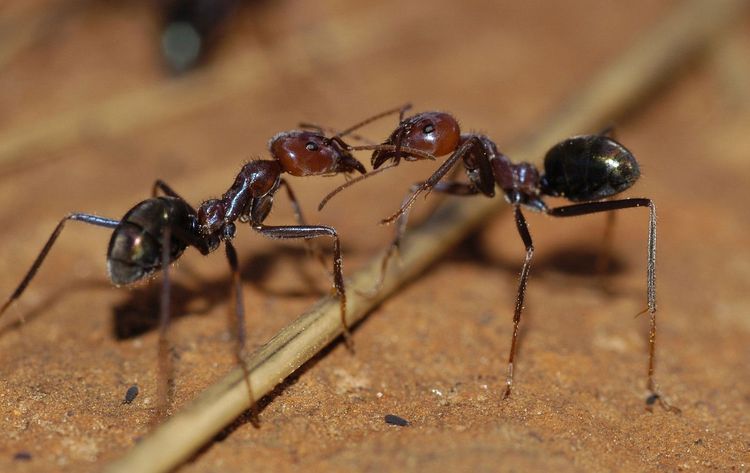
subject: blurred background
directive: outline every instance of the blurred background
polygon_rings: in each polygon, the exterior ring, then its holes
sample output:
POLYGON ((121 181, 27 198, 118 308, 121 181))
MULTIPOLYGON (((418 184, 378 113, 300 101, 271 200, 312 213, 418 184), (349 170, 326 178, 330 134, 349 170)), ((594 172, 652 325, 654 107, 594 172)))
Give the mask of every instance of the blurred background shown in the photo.
MULTIPOLYGON (((260 430, 242 422, 184 468, 197 471, 260 469, 562 470, 747 469, 750 463, 749 298, 750 256, 747 204, 750 179, 750 24, 746 16, 724 31, 708 50, 677 72, 646 105, 617 126, 617 136, 641 162, 642 179, 627 195, 654 198, 659 212, 659 330, 657 379, 683 415, 644 412, 647 320, 632 317, 645 307, 646 212, 629 210, 618 217, 612 269, 602 277, 593 268, 604 220, 594 216, 562 222, 540 216, 528 217, 536 246, 513 398, 500 401, 522 245, 508 214, 502 214, 445 259, 378 309, 354 332, 358 350, 354 357, 338 345, 315 360, 264 404, 260 430), (413 426, 399 430, 381 421, 389 413, 409 419, 413 426)), ((373 114, 411 101, 415 111, 442 110, 455 114, 464 130, 488 133, 501 148, 530 134, 596 73, 686 2, 666 0, 546 2, 480 1, 396 2, 267 0, 223 1, 7 0, 0 5, 0 298, 11 292, 60 218, 73 210, 118 218, 149 193, 154 180, 161 177, 193 204, 224 193, 246 160, 267 157, 267 139, 304 121, 343 128, 373 114)), ((110 287, 104 270, 108 231, 70 223, 34 282, 0 324, 0 431, 0 469, 96 471, 146 433, 155 398, 157 283, 130 290, 110 287), (142 392, 132 405, 120 404, 126 389, 137 382, 142 392)), ((176 403, 182 405, 234 366, 227 303, 229 276, 223 254, 203 257, 190 249, 177 265, 172 338, 177 356, 176 403)), ((270 241, 241 226, 236 241, 241 258, 248 315, 248 343, 258 347, 328 290, 329 278, 300 244, 270 241)), ((405 165, 351 189, 318 214, 317 203, 344 178, 290 178, 309 221, 337 227, 343 239, 345 272, 350 275, 388 242, 392 229, 376 223, 397 208, 410 184, 431 174, 434 162, 405 165)), ((285 196, 278 197, 268 224, 293 223, 293 214, 285 196)), ((361 131, 379 141, 395 127, 395 119, 384 119, 361 131)))

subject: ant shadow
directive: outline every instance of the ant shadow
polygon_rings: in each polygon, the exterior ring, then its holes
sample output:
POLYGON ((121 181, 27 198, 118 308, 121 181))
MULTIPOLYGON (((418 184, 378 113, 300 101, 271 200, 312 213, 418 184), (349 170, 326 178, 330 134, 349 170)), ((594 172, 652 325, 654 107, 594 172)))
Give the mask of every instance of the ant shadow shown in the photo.
MULTIPOLYGON (((322 278, 331 277, 325 268, 299 263, 312 258, 307 248, 291 245, 277 245, 268 250, 252 254, 239 263, 242 285, 250 284, 266 295, 287 298, 313 297, 327 294, 328 282, 321 283, 322 278), (272 289, 267 283, 275 269, 287 259, 298 268, 299 281, 290 289, 272 289)), ((183 263, 177 271, 187 276, 191 283, 170 279, 170 320, 176 320, 188 315, 200 315, 208 313, 217 305, 230 302, 233 285, 229 268, 225 276, 209 280, 199 276, 183 263)), ((136 285, 129 290, 125 300, 115 304, 112 310, 114 335, 117 340, 127 340, 158 329, 162 283, 157 274, 145 284, 136 285)), ((19 329, 26 323, 36 319, 45 313, 60 300, 75 292, 112 289, 111 283, 102 279, 72 282, 55 288, 29 310, 24 310, 17 319, 0 327, 0 337, 19 329)), ((321 253, 327 261, 331 260, 331 252, 321 249, 321 253)), ((171 274, 175 272, 175 268, 170 268, 171 274)))
MULTIPOLYGON (((328 283, 321 284, 321 278, 328 277, 322 268, 315 269, 299 262, 312 258, 307 248, 289 245, 278 245, 263 252, 256 253, 240 261, 240 275, 243 286, 248 284, 253 286, 266 295, 287 298, 301 298, 318 296, 326 294, 328 283), (302 288, 278 290, 269 288, 267 282, 273 272, 285 260, 290 260, 297 268, 302 288)), ((189 285, 171 279, 170 286, 171 320, 176 320, 188 315, 204 315, 218 305, 231 302, 233 286, 229 269, 225 277, 208 281, 199 277, 186 265, 182 265, 179 270, 196 282, 189 285)), ((125 300, 115 305, 113 309, 114 322, 112 331, 118 340, 130 339, 158 329, 162 286, 158 280, 148 285, 134 288, 125 300)), ((330 254, 323 251, 323 256, 330 260, 330 254)))
MULTIPOLYGON (((532 274, 539 275, 548 272, 555 272, 574 276, 597 277, 608 277, 623 273, 627 270, 628 266, 623 259, 613 252, 607 256, 607 264, 602 267, 600 262, 603 255, 595 242, 594 244, 578 244, 557 248, 551 251, 540 254, 538 247, 532 262, 532 274)), ((489 230, 482 228, 470 234, 446 257, 444 261, 471 262, 482 267, 496 268, 516 274, 522 265, 524 254, 522 241, 518 237, 518 259, 514 260, 501 259, 487 251, 487 245, 483 239, 483 233, 489 230)))

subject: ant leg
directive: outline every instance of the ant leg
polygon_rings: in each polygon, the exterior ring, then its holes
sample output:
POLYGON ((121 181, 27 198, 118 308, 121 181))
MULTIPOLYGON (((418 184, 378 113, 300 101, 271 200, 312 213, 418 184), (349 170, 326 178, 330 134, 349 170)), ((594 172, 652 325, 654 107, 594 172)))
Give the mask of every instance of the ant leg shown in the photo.
POLYGON ((25 276, 21 282, 0 309, 0 317, 12 303, 12 302, 19 298, 22 294, 37 272, 68 220, 79 221, 93 225, 112 229, 119 225, 119 221, 93 215, 80 213, 72 213, 63 218, 57 225, 25 276))
MULTIPOLYGON (((307 223, 304 217, 298 200, 291 187, 286 180, 281 179, 279 184, 284 186, 289 200, 291 204, 298 225, 303 226, 307 226, 307 223)), ((309 253, 325 267, 327 264, 324 256, 321 252, 318 246, 314 244, 311 240, 305 239, 305 244, 309 253)))
POLYGON ((174 372, 168 335, 168 328, 171 316, 169 267, 170 259, 171 228, 167 226, 164 230, 162 237, 162 253, 161 257, 162 285, 160 304, 160 309, 158 343, 158 361, 159 381, 157 389, 157 420, 166 417, 173 395, 174 383, 174 372))
POLYGON ((234 287, 234 303, 236 315, 237 345, 237 356, 238 360, 241 364, 245 354, 246 336, 246 329, 244 305, 238 259, 235 248, 229 240, 224 240, 227 259, 229 263, 234 287))
POLYGON ((435 172, 414 191, 413 191, 408 199, 406 199, 398 211, 389 217, 381 220, 381 224, 388 224, 392 223, 397 219, 413 205, 418 195, 424 191, 430 192, 435 186, 465 155, 479 146, 481 150, 482 142, 476 137, 473 136, 468 139, 445 161, 441 164, 435 172))
POLYGON ((515 309, 514 310, 512 338, 508 364, 506 383, 506 389, 503 398, 506 399, 510 395, 512 386, 514 361, 520 322, 530 268, 530 265, 534 250, 533 242, 524 216, 519 206, 515 206, 515 217, 517 229, 526 249, 526 254, 520 275, 515 309))
POLYGON ((183 198, 177 193, 167 184, 162 179, 157 179, 154 183, 152 190, 152 197, 157 197, 160 190, 167 196, 173 197, 177 198, 186 202, 184 198, 183 198))
POLYGON ((613 122, 608 124, 596 134, 596 135, 608 137, 614 139, 615 139, 616 133, 616 128, 613 122))
MULTIPOLYGON (((407 208, 399 217, 396 223, 394 237, 390 244, 388 249, 382 260, 380 276, 378 282, 368 295, 372 296, 379 291, 383 284, 390 259, 399 252, 401 240, 406 230, 409 216, 411 209, 407 208)), ((432 189, 433 191, 448 195, 461 196, 471 196, 481 193, 473 184, 458 182, 438 182, 432 189)), ((411 197, 411 195, 421 187, 422 183, 417 183, 412 185, 403 202, 407 202, 411 197)))
POLYGON ((328 236, 333 238, 333 246, 334 256, 333 273, 334 289, 339 298, 340 304, 341 321, 346 345, 349 350, 353 352, 353 342, 347 321, 346 312, 346 297, 345 286, 342 267, 342 259, 340 241, 337 233, 332 227, 324 226, 303 225, 295 226, 269 226, 261 224, 254 224, 253 229, 270 238, 277 239, 308 239, 323 236, 328 236))
POLYGON ((614 228, 616 220, 616 213, 611 212, 606 215, 605 227, 602 238, 600 250, 595 262, 595 271, 601 275, 605 274, 608 268, 611 259, 612 247, 614 235, 614 228))
POLYGON ((245 362, 246 348, 246 326, 244 305, 238 259, 236 250, 229 240, 225 240, 225 247, 227 259, 229 263, 233 282, 234 302, 236 319, 235 319, 237 336, 236 356, 237 362, 243 371, 249 399, 250 407, 250 421, 256 428, 259 427, 258 412, 258 407, 253 395, 253 391, 250 380, 250 372, 245 362))
POLYGON ((630 198, 617 200, 583 203, 548 209, 547 214, 557 217, 567 217, 639 207, 649 207, 649 220, 647 244, 647 310, 650 316, 649 353, 647 388, 651 393, 647 401, 649 405, 658 400, 664 408, 671 411, 678 412, 678 408, 670 406, 661 396, 654 380, 656 325, 656 284, 655 280, 656 260, 656 209, 652 200, 644 198, 630 198))

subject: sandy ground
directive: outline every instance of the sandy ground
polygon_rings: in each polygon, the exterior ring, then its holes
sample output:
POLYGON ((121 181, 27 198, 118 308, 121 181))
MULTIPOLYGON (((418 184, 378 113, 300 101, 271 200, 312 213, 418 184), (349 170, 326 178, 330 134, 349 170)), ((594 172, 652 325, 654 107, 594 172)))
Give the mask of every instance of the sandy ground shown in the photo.
MULTIPOLYGON (((512 398, 501 400, 516 283, 524 249, 506 212, 372 313, 354 332, 358 350, 353 357, 340 343, 325 351, 263 401, 258 429, 242 418, 182 467, 182 471, 750 471, 750 313, 747 189, 750 184, 750 31, 747 21, 716 50, 688 68, 633 119, 617 127, 618 138, 635 152, 644 177, 627 195, 654 198, 659 211, 657 382, 682 414, 646 409, 647 318, 634 316, 645 307, 646 212, 632 209, 619 214, 611 270, 602 275, 593 268, 604 220, 596 216, 560 221, 535 215, 528 218, 536 246, 512 398), (386 424, 388 413, 407 419, 407 428, 386 424)), ((317 5, 289 0, 242 9, 208 64, 224 78, 219 87, 195 75, 187 96, 173 94, 155 49, 156 19, 146 3, 93 2, 53 18, 47 29, 2 65, 0 93, 0 293, 10 294, 59 218, 73 210, 118 217, 148 194, 154 178, 163 178, 194 203, 224 192, 244 160, 265 155, 266 139, 304 119, 343 127, 367 115, 411 100, 418 110, 451 110, 466 129, 486 132, 501 145, 529 131, 598 69, 671 10, 678 2, 485 2, 327 2, 317 5), (147 121, 132 115, 155 89, 171 95, 175 107, 152 113, 147 121), (114 102, 127 127, 90 119, 101 104, 114 102)), ((107 231, 71 223, 27 292, 0 323, 0 471, 98 471, 148 432, 155 405, 158 283, 129 290, 110 287, 104 273, 107 231), (130 405, 122 403, 127 390, 136 383, 140 392, 130 405)), ((175 410, 233 368, 228 271, 223 257, 188 251, 175 269, 175 318, 171 333, 177 357, 175 410)), ((327 290, 326 275, 299 244, 271 242, 241 227, 236 242, 242 263, 250 345, 259 346, 327 290)), ((357 187, 318 215, 316 202, 342 179, 291 179, 310 219, 337 227, 345 244, 345 271, 354 271, 389 240, 390 230, 375 223, 396 208, 409 184, 431 173, 428 163, 407 166, 357 187)), ((6 35, 22 34, 12 26, 64 8, 65 1, 11 2, 0 9, 6 35)), ((281 197, 268 223, 292 222, 292 211, 281 197)), ((366 133, 383 138, 393 123, 376 123, 366 133)))

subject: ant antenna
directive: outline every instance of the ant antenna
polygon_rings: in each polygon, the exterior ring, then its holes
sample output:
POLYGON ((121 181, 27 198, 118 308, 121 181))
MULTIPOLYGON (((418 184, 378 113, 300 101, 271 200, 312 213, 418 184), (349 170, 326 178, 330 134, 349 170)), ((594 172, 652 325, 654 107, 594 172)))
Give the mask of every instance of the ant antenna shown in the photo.
POLYGON ((343 137, 364 126, 375 121, 392 114, 399 113, 399 123, 403 122, 403 117, 406 111, 410 110, 413 104, 407 103, 403 105, 396 108, 385 111, 373 116, 366 119, 348 128, 341 131, 336 134, 337 137, 343 137))
POLYGON ((397 166, 397 163, 392 163, 392 164, 370 172, 369 173, 352 178, 343 184, 336 188, 324 197, 319 204, 318 209, 319 211, 322 210, 330 199, 340 192, 356 183, 366 179, 372 176, 380 173, 386 170, 397 166))
MULTIPOLYGON (((418 160, 422 159, 433 160, 437 159, 432 154, 413 148, 405 147, 397 145, 389 145, 385 144, 375 145, 349 146, 342 142, 346 149, 352 151, 371 150, 400 151, 404 153, 404 159, 408 161, 411 160, 418 160)), ((348 181, 336 188, 324 197, 319 204, 318 211, 322 210, 330 199, 343 190, 359 182, 388 169, 398 166, 398 161, 387 166, 371 171, 366 174, 358 176, 348 181)), ((337 135, 335 138, 341 140, 337 135)))

